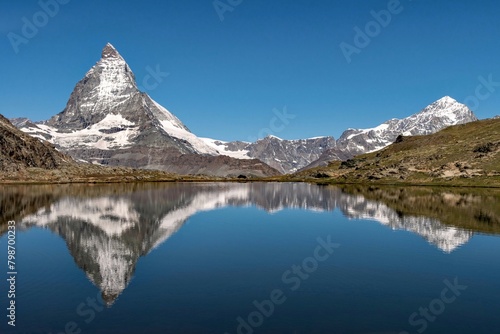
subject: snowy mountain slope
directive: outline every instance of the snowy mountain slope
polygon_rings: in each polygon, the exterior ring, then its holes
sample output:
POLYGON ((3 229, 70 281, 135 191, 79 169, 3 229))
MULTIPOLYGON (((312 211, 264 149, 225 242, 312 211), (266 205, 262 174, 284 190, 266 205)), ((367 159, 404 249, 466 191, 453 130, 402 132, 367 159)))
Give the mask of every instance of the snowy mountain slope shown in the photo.
POLYGON ((215 139, 207 138, 199 138, 202 140, 208 145, 219 152, 220 154, 229 156, 234 158, 241 159, 250 159, 252 158, 248 155, 250 151, 246 148, 252 143, 243 142, 239 141, 233 142, 228 142, 215 139))
POLYGON ((445 96, 431 104, 419 112, 403 119, 392 119, 385 122, 376 127, 367 129, 347 129, 336 142, 339 149, 353 156, 356 155, 376 151, 392 144, 399 135, 409 136, 414 135, 425 135, 434 133, 451 125, 462 124, 478 120, 473 113, 467 106, 458 102, 449 96, 445 96))
POLYGON ((471 110, 465 105, 458 102, 449 96, 445 96, 431 104, 419 112, 403 119, 391 119, 373 128, 363 129, 349 129, 345 131, 336 142, 337 148, 325 151, 318 159, 301 170, 303 170, 315 167, 326 166, 329 161, 338 160, 343 160, 354 157, 354 156, 379 150, 393 143, 399 135, 410 136, 431 134, 439 131, 449 126, 471 122, 478 119, 471 110))

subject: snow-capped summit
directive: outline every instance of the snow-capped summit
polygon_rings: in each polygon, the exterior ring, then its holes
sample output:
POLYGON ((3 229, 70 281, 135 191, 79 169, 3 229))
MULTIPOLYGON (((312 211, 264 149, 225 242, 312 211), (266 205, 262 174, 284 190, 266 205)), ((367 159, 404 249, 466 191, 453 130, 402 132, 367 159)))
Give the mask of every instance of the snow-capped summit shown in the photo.
POLYGON ((111 43, 108 42, 104 48, 103 49, 101 54, 101 58, 119 58, 123 59, 121 56, 111 43))
POLYGON ((373 128, 365 129, 349 129, 345 131, 337 141, 338 148, 350 156, 376 151, 392 144, 399 135, 424 135, 431 134, 450 126, 478 120, 473 112, 465 105, 448 96, 445 96, 427 106, 419 112, 403 119, 391 119, 373 128))
POLYGON ((177 117, 151 99, 148 95, 139 91, 137 87, 134 74, 124 59, 109 42, 103 49, 101 59, 86 73, 84 78, 78 83, 72 93, 65 109, 60 113, 49 120, 46 124, 60 130, 66 128, 73 130, 83 129, 100 121, 110 114, 119 114, 129 121, 135 123, 143 123, 153 117, 161 121, 170 121, 174 127, 189 131, 177 117), (135 108, 129 108, 131 103, 135 108))
POLYGON ((86 73, 84 78, 76 85, 64 110, 60 113, 49 120, 46 125, 56 128, 57 130, 72 131, 84 129, 91 125, 99 122, 109 114, 123 114, 123 112, 117 112, 117 106, 124 105, 140 93, 138 90, 133 72, 125 61, 112 45, 108 43, 104 48, 102 52, 102 58, 86 73))
POLYGON ((457 103, 457 101, 453 98, 449 96, 444 96, 433 103, 444 104, 450 104, 457 103))
POLYGON ((478 120, 471 110, 465 105, 448 96, 445 96, 431 104, 418 113, 407 118, 407 123, 424 123, 422 129, 425 133, 418 133, 419 135, 432 133, 444 127, 478 120), (425 126, 427 121, 429 126, 425 126))
POLYGON ((432 103, 417 113, 403 119, 391 119, 375 127, 366 129, 347 129, 336 142, 336 147, 325 151, 319 158, 302 169, 303 170, 320 166, 326 166, 330 161, 351 158, 357 155, 371 152, 379 150, 393 143, 399 135, 424 135, 431 134, 453 125, 462 124, 478 120, 473 112, 465 105, 448 96, 445 96, 432 103))

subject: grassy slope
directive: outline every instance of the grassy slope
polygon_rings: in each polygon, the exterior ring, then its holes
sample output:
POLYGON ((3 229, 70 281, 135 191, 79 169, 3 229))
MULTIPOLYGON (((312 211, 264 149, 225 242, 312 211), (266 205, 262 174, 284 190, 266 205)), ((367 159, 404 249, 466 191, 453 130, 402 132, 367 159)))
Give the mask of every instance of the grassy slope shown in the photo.
POLYGON ((346 162, 332 162, 329 166, 316 168, 279 178, 282 181, 310 181, 326 183, 369 183, 443 185, 470 186, 489 186, 500 187, 500 119, 489 119, 450 127, 431 135, 406 137, 382 150, 372 153, 358 156, 346 162))

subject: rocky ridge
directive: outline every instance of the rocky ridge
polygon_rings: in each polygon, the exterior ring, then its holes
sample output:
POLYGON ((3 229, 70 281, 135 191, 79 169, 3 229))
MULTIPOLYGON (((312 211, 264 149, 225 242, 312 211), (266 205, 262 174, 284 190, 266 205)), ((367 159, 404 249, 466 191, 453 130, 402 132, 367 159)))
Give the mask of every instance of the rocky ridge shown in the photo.
POLYGON ((257 158, 284 173, 292 173, 298 170, 303 170, 326 165, 331 161, 346 160, 357 155, 379 150, 393 143, 399 135, 409 136, 414 135, 425 135, 433 133, 452 125, 463 124, 478 120, 473 112, 465 105, 458 102, 451 97, 445 96, 431 104, 419 112, 403 119, 391 119, 374 128, 364 129, 348 129, 336 140, 332 137, 322 137, 300 140, 284 140, 274 136, 269 136, 252 143, 211 141, 215 148, 229 155, 233 154, 237 157, 257 158))

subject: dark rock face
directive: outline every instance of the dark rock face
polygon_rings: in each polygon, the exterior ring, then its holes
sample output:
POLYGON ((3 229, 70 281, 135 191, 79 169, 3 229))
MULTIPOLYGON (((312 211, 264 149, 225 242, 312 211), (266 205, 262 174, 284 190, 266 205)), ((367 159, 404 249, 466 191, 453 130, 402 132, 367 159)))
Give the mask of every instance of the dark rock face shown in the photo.
POLYGON ((298 171, 301 171, 306 170, 312 168, 326 166, 332 161, 344 160, 348 159, 349 156, 346 154, 341 150, 337 148, 333 148, 331 149, 325 150, 319 157, 318 159, 312 162, 298 171))
POLYGON ((311 162, 319 158, 325 150, 332 149, 337 146, 333 137, 323 137, 299 140, 284 140, 274 137, 267 137, 252 144, 249 148, 249 156, 257 158, 263 161, 284 173, 293 172, 305 166, 311 162))
POLYGON ((55 150, 53 146, 48 143, 44 142, 25 134, 12 125, 6 118, 0 115, 0 171, 17 171, 23 168, 32 167, 47 169, 56 169, 64 163, 71 163, 71 159, 55 150))
POLYGON ((194 174, 211 175, 223 177, 237 177, 242 175, 246 177, 262 177, 278 175, 279 173, 273 168, 257 159, 237 159, 226 156, 204 156, 193 154, 189 154, 176 157, 170 161, 168 172, 178 173, 182 170, 184 174, 194 174))
POLYGON ((108 42, 102 51, 101 58, 105 59, 106 58, 116 58, 120 57, 120 56, 116 49, 109 43, 108 42))

